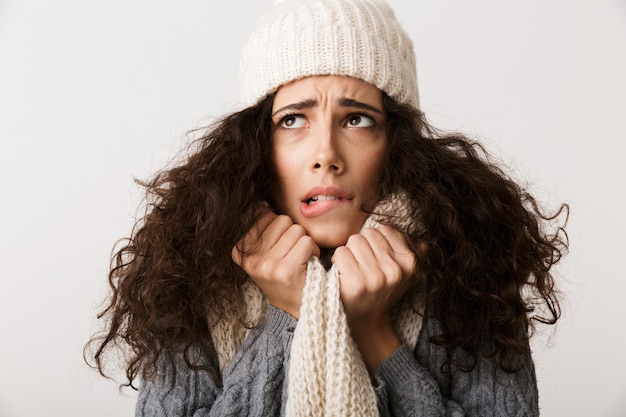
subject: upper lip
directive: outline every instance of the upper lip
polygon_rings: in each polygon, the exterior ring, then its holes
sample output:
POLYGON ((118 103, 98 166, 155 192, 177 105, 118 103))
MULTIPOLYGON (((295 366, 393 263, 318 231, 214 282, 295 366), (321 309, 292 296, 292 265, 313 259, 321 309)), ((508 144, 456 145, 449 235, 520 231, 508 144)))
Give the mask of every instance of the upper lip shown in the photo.
POLYGON ((330 196, 334 196, 343 199, 351 200, 354 197, 348 193, 340 188, 333 186, 316 186, 307 192, 301 199, 301 201, 305 202, 318 195, 330 196))

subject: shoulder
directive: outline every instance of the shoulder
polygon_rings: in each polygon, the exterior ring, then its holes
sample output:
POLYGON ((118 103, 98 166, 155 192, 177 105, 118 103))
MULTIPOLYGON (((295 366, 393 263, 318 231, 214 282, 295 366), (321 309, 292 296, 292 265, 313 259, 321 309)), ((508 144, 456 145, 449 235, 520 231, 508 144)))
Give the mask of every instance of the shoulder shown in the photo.
POLYGON ((190 410, 199 409, 213 403, 220 390, 220 379, 216 365, 217 358, 210 342, 208 341, 201 346, 186 348, 175 348, 164 351, 159 355, 154 372, 145 372, 139 386, 139 393, 136 408, 136 415, 156 416, 167 415, 191 415, 190 410))
POLYGON ((219 375, 216 371, 218 368, 217 354, 210 340, 204 340, 201 344, 188 346, 177 346, 162 350, 156 360, 155 367, 151 369, 145 368, 142 374, 143 385, 149 383, 166 386, 173 385, 182 378, 185 378, 205 375, 210 379, 215 382, 219 381, 219 375))

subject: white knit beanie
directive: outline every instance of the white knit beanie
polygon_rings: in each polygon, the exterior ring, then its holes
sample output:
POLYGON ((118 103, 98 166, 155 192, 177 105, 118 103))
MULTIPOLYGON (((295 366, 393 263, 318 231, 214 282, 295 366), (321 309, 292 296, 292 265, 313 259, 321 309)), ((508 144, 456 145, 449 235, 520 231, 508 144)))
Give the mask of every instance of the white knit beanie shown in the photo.
POLYGON ((397 101, 419 108, 419 100, 413 43, 395 18, 393 10, 382 0, 275 0, 273 8, 264 14, 244 49, 241 61, 241 101, 246 106, 254 105, 267 95, 276 91, 280 86, 304 77, 318 75, 343 75, 358 78, 379 88, 397 101))

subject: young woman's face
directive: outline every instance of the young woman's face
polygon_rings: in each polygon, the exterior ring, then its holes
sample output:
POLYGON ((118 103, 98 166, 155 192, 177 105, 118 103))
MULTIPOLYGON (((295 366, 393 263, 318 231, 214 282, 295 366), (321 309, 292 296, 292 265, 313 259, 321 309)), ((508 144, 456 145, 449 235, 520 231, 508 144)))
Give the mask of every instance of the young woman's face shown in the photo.
POLYGON ((340 76, 314 76, 295 81, 280 88, 275 95, 272 112, 273 131, 272 138, 273 157, 279 178, 280 192, 276 199, 281 210, 304 228, 321 248, 332 248, 345 244, 350 235, 358 233, 368 214, 361 209, 364 203, 374 201, 378 193, 378 185, 387 148, 386 119, 382 103, 382 92, 377 88, 355 78, 340 76))

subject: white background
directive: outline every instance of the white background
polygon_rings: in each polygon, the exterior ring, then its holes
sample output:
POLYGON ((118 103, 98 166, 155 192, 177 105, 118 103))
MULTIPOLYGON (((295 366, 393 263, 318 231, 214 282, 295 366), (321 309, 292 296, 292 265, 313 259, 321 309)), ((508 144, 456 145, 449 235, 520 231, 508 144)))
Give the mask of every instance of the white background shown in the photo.
MULTIPOLYGON (((0 370, 0 416, 132 416, 136 393, 126 389, 119 393, 117 383, 103 379, 82 362, 82 347, 95 327, 95 312, 106 291, 106 275, 111 248, 116 240, 129 234, 140 194, 132 179, 145 178, 161 167, 184 144, 186 131, 234 109, 238 98, 238 56, 257 18, 271 1, 57 0, 0 0, 0 370)), ((435 125, 447 129, 458 129, 481 138, 550 209, 568 201, 572 211, 569 227, 572 251, 559 268, 561 287, 565 293, 563 318, 555 332, 549 331, 534 342, 542 413, 547 416, 626 416, 626 326, 624 252, 626 189, 624 114, 626 110, 626 3, 622 0, 530 0, 522 2, 494 0, 399 0, 389 1, 415 42, 422 107, 435 125)))

